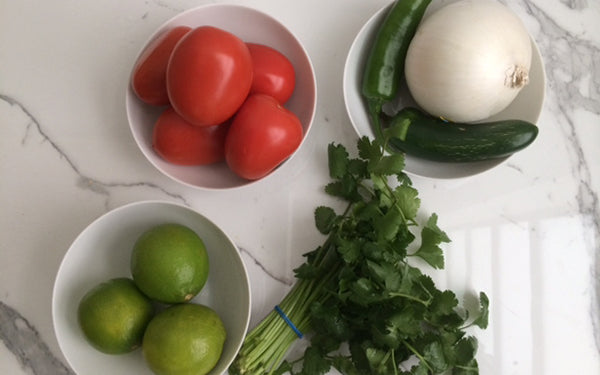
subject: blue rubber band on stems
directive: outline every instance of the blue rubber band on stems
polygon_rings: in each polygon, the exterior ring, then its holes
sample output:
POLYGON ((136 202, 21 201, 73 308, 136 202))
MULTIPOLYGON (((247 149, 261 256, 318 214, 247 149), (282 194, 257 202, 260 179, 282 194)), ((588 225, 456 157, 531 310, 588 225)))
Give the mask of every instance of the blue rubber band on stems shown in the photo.
POLYGON ((297 328, 278 305, 275 305, 274 309, 280 316, 296 334, 298 338, 302 338, 303 337, 303 333, 297 328))

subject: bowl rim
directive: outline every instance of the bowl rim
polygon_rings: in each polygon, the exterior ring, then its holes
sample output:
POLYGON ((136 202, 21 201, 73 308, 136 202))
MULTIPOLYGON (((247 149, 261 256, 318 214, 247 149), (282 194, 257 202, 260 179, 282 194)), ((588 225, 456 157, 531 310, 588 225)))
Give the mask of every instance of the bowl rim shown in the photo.
MULTIPOLYGON (((53 331, 58 343, 61 352, 72 370, 77 373, 73 364, 72 358, 68 356, 65 350, 65 340, 63 337, 63 331, 59 328, 63 323, 59 323, 58 310, 58 296, 61 292, 60 287, 61 274, 66 264, 67 259, 73 248, 81 239, 85 237, 103 220, 109 220, 110 216, 116 216, 120 214, 124 211, 136 209, 141 206, 155 205, 160 206, 169 206, 176 209, 185 211, 201 219, 209 224, 217 230, 221 236, 227 240, 229 246, 237 250, 235 254, 242 271, 239 276, 246 291, 245 296, 248 302, 244 312, 245 317, 242 323, 242 333, 241 338, 232 349, 234 353, 238 353, 242 346, 251 320, 252 310, 252 300, 251 285, 247 267, 241 255, 240 249, 229 235, 223 229, 207 216, 192 208, 183 204, 166 200, 154 199, 156 200, 146 200, 136 201, 124 204, 109 210, 99 215, 88 223, 83 230, 80 231, 70 243, 61 260, 53 281, 51 300, 51 310, 53 331)), ((235 358, 235 354, 225 365, 225 368, 229 367, 235 358)))
MULTIPOLYGON (((261 10, 246 5, 229 3, 211 3, 196 6, 178 13, 160 24, 142 43, 134 57, 128 77, 125 93, 125 109, 130 132, 139 150, 150 164, 162 174, 170 179, 190 188, 207 191, 222 191, 235 190, 257 185, 275 174, 279 174, 283 166, 296 157, 300 150, 305 144, 313 126, 316 115, 318 99, 318 88, 314 64, 306 48, 297 34, 273 16, 261 10), (136 99, 131 85, 131 81, 136 62, 149 44, 170 26, 178 25, 177 21, 190 15, 211 8, 233 9, 242 10, 267 19, 272 23, 287 32, 295 41, 303 58, 306 59, 310 80, 309 84, 311 88, 313 99, 310 105, 310 110, 305 129, 303 123, 303 136, 301 142, 293 153, 265 176, 256 180, 245 180, 238 176, 233 176, 241 182, 230 186, 203 186, 194 184, 176 176, 163 169, 158 163, 158 155, 148 155, 143 143, 134 128, 130 106, 134 106, 136 99)), ((224 161, 212 165, 204 166, 189 166, 192 167, 212 167, 224 161)))

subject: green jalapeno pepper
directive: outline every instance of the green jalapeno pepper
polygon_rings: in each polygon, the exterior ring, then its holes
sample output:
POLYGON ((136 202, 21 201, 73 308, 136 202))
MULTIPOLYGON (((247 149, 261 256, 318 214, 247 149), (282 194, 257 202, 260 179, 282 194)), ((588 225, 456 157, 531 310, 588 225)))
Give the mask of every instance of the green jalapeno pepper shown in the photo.
POLYGON ((413 37, 427 7, 432 0, 396 0, 386 15, 376 34, 375 39, 367 59, 363 75, 362 86, 362 95, 367 100, 368 111, 376 133, 381 135, 380 116, 383 104, 392 99, 396 96, 401 78, 404 73, 404 63, 409 45, 413 37))

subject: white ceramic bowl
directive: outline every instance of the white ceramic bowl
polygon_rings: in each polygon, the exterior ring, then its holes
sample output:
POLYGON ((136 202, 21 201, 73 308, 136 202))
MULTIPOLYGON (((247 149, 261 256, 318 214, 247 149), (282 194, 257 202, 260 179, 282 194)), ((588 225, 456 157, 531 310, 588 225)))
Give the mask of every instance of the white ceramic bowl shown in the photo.
POLYGON ((93 222, 77 237, 65 255, 58 271, 53 290, 52 307, 54 329, 60 347, 72 369, 78 374, 86 375, 153 374, 145 363, 140 349, 121 355, 109 355, 101 353, 88 344, 79 327, 77 319, 78 304, 85 293, 99 283, 115 277, 131 277, 129 267, 131 251, 136 240, 141 233, 155 225, 167 222, 181 223, 194 230, 204 241, 209 257, 209 276, 203 290, 191 301, 209 306, 219 314, 223 321, 228 335, 221 358, 210 374, 215 375, 224 373, 235 357, 243 341, 249 324, 251 303, 249 281, 245 267, 237 248, 228 236, 206 217, 184 206, 162 201, 144 201, 126 205, 110 211, 93 222))
MULTIPOLYGON (((361 86, 363 69, 369 50, 378 28, 391 6, 391 3, 373 15, 361 29, 352 44, 346 60, 343 78, 343 92, 346 109, 353 126, 359 136, 375 137, 369 121, 366 104, 361 95, 361 86)), ((504 110, 484 121, 492 121, 512 118, 525 120, 533 123, 537 122, 542 109, 545 93, 545 73, 539 49, 532 38, 533 53, 528 85, 523 88, 513 102, 504 110)), ((506 161, 508 157, 497 159, 464 163, 446 163, 427 160, 405 155, 405 172, 411 175, 434 178, 445 179, 459 178, 475 175, 493 168, 506 161)), ((408 106, 419 107, 412 98, 405 83, 402 82, 398 96, 386 109, 392 111, 408 106)), ((435 9, 431 8, 426 11, 425 17, 435 9)))
MULTIPOLYGON (((152 34, 136 56, 134 64, 146 46, 163 31, 175 26, 184 25, 192 27, 207 25, 221 28, 234 34, 246 42, 265 44, 284 54, 294 65, 296 76, 296 86, 293 94, 285 106, 299 117, 303 127, 304 135, 300 148, 306 139, 312 124, 316 108, 316 80, 312 63, 304 47, 291 31, 274 18, 257 10, 244 6, 229 4, 209 4, 188 10, 176 16, 162 25, 152 34)), ((224 162, 206 166, 180 166, 168 163, 156 154, 152 148, 152 133, 153 125, 164 107, 153 107, 145 104, 136 97, 129 84, 126 94, 126 109, 131 131, 136 142, 143 154, 160 172, 181 183, 195 188, 212 189, 224 189, 241 187, 255 182, 243 179, 234 174, 224 162)), ((285 169, 286 161, 269 174, 257 182, 285 169)), ((294 157, 297 151, 289 157, 294 157)))

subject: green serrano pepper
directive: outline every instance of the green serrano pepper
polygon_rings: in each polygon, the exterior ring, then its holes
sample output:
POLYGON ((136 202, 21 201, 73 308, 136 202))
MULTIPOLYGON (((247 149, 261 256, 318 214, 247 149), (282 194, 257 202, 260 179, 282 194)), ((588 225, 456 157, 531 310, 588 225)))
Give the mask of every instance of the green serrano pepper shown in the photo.
POLYGON ((397 93, 400 81, 404 71, 404 66, 407 50, 426 9, 432 0, 396 0, 385 17, 377 32, 365 65, 362 83, 362 95, 366 99, 369 112, 376 134, 381 134, 380 117, 383 104, 394 98, 397 93))

